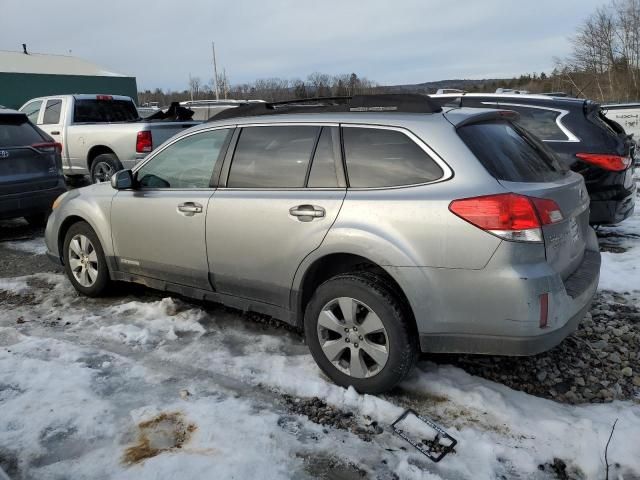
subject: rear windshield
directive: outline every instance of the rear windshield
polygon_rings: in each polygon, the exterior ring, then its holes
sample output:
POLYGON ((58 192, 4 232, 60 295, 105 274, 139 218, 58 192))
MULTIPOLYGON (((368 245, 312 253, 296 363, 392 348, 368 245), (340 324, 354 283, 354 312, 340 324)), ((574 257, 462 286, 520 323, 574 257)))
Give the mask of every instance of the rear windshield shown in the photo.
POLYGON ((541 182, 553 180, 560 178, 566 174, 552 153, 538 140, 521 128, 506 122, 487 122, 464 126, 458 130, 460 137, 485 167, 496 179, 517 182, 541 182))
POLYGON ((130 122, 138 119, 139 115, 133 102, 128 100, 108 100, 86 99, 79 99, 75 101, 74 112, 74 123, 99 123, 122 122, 130 122))
POLYGON ((43 138, 35 128, 28 122, 24 116, 20 115, 5 115, 0 117, 0 147, 8 147, 25 146, 43 142, 43 138))

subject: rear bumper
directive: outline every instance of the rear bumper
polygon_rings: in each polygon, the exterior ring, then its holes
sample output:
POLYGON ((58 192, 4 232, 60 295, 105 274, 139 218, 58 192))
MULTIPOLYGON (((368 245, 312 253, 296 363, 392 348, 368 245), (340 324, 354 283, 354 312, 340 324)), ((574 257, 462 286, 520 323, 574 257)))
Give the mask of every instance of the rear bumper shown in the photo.
POLYGON ((421 350, 425 352, 456 353, 473 353, 512 356, 526 356, 538 354, 551 349, 559 344, 569 335, 576 330, 580 322, 588 310, 591 302, 585 305, 562 326, 550 332, 532 336, 479 335, 420 335, 421 350))
POLYGON ((50 189, 24 192, 8 195, 0 196, 0 219, 5 219, 14 218, 36 214, 50 210, 54 200, 60 195, 66 191, 66 187, 62 178, 61 178, 56 187, 50 189))
POLYGON ((595 234, 591 228, 583 261, 576 271, 564 281, 544 260, 535 262, 535 258, 544 258, 544 253, 531 246, 503 241, 486 268, 478 270, 418 268, 412 270, 398 269, 404 277, 399 282, 411 305, 416 320, 422 352, 439 353, 462 353, 504 355, 530 355, 548 350, 559 343, 575 329, 589 307, 596 291, 599 277, 600 257, 595 234), (548 295, 548 319, 546 327, 540 327, 541 309, 541 297, 544 293, 548 295), (411 275, 411 280, 407 283, 407 275, 411 275))
POLYGON ((631 193, 624 198, 619 200, 592 200, 590 204, 590 224, 616 224, 621 222, 633 214, 635 203, 635 188, 631 193))

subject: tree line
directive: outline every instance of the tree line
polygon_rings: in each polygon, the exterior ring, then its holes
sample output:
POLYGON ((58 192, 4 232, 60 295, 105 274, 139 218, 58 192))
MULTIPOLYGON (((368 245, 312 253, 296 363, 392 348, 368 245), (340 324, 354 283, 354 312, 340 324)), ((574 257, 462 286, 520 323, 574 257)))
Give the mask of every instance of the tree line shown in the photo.
MULTIPOLYGON (((218 93, 220 99, 259 99, 272 102, 320 96, 348 96, 356 94, 367 94, 379 92, 382 87, 365 77, 360 77, 355 73, 336 75, 331 75, 318 72, 314 72, 303 79, 287 79, 275 77, 258 79, 252 82, 230 85, 225 73, 218 76, 218 93)), ((212 79, 205 83, 199 78, 190 76, 187 89, 180 91, 164 91, 158 88, 154 90, 139 91, 138 98, 140 105, 150 102, 157 102, 161 105, 167 105, 174 101, 215 99, 215 85, 212 79)))

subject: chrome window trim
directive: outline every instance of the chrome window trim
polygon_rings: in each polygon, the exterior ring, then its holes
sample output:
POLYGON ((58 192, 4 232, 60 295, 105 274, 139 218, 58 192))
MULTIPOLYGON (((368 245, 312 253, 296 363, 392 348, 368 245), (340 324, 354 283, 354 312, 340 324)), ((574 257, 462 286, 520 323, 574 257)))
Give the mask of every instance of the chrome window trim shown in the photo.
POLYGON ((482 104, 500 106, 512 106, 517 107, 538 109, 557 112, 561 114, 555 119, 555 121, 558 127, 565 135, 568 139, 564 140, 550 140, 542 139, 543 142, 566 143, 574 143, 582 141, 563 125, 561 121, 564 116, 568 115, 569 111, 563 109, 524 104, 496 102, 481 102, 482 104))

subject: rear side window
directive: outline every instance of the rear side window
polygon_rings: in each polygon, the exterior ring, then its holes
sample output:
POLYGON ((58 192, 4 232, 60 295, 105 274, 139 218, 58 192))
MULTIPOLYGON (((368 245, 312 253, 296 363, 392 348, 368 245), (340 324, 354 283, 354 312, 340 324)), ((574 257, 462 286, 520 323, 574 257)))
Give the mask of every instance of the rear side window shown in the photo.
POLYGON ((230 170, 227 186, 231 188, 297 188, 304 187, 309 162, 321 127, 311 126, 266 126, 264 127, 247 127, 242 129, 235 151, 230 170))
POLYGON ((74 123, 98 123, 121 122, 128 122, 136 120, 139 116, 136 108, 133 102, 126 100, 109 100, 87 99, 76 99, 74 106, 74 123))
POLYGON ((44 142, 44 139, 36 129, 21 115, 8 115, 6 116, 0 116, 0 147, 9 147, 26 146, 44 142))
POLYGON ((425 151, 421 148, 410 138, 400 131, 377 128, 345 127, 343 131, 344 150, 349 183, 350 187, 360 188, 373 187, 388 187, 410 185, 431 182, 442 177, 443 171, 425 151))
POLYGON ((492 176, 500 180, 519 182, 542 182, 561 178, 566 173, 562 169, 553 155, 542 143, 521 129, 509 123, 503 122, 490 123, 486 122, 464 126, 458 130, 458 134, 492 176))
POLYGON ((60 116, 61 112, 62 100, 58 99, 48 100, 46 104, 44 113, 43 118, 43 124, 60 124, 60 116))
POLYGON ((543 109, 505 105, 500 105, 501 108, 515 111, 519 113, 520 117, 517 123, 543 140, 550 141, 557 141, 568 140, 567 136, 560 128, 557 122, 558 117, 560 116, 561 112, 543 109))

